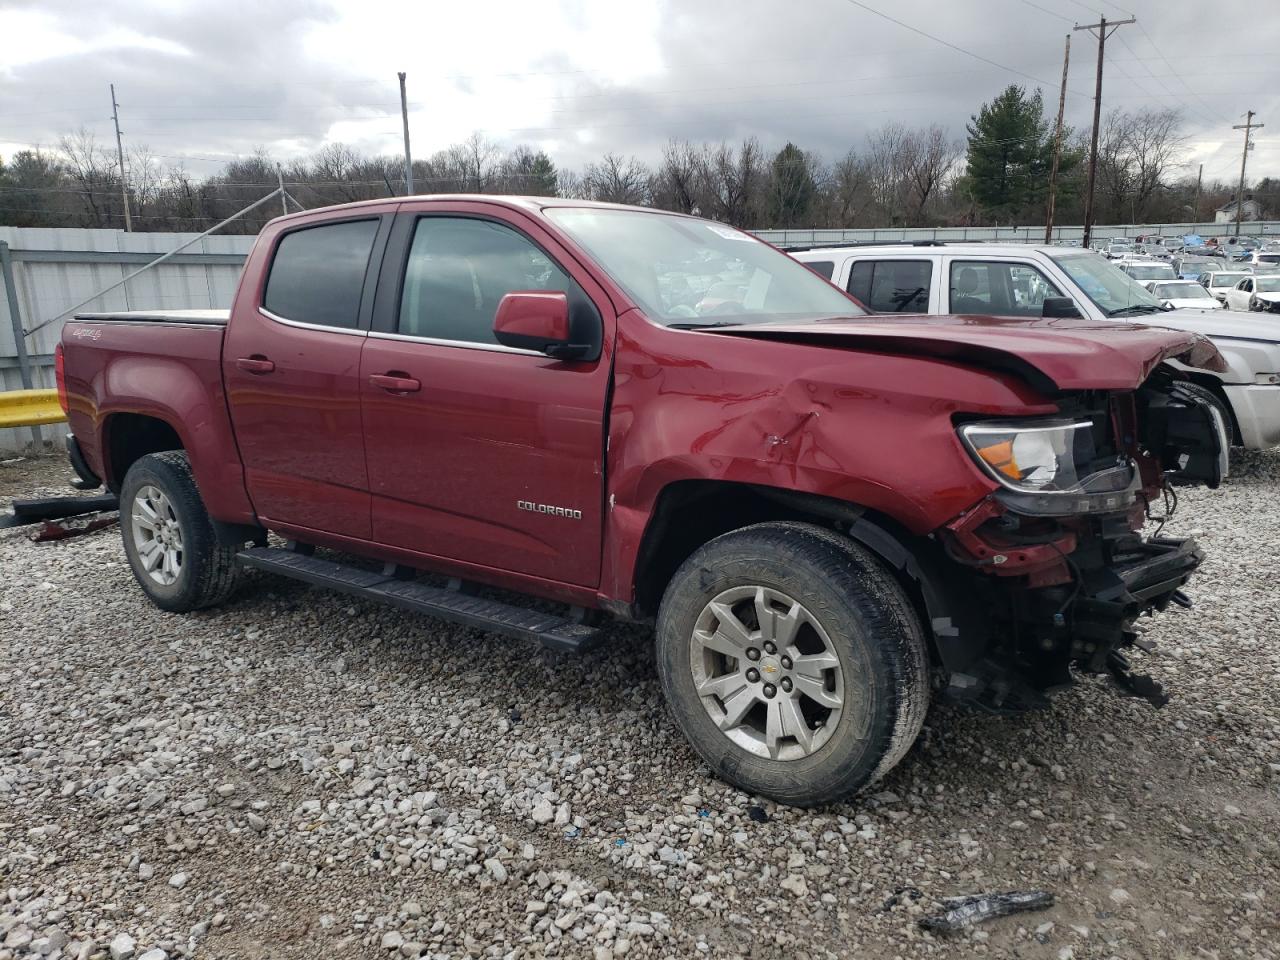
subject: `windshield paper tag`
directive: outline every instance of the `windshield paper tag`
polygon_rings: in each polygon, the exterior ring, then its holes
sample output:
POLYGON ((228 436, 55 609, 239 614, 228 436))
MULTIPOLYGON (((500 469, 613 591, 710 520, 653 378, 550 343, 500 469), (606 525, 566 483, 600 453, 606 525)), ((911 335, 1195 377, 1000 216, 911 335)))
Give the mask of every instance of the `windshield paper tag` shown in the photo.
POLYGON ((715 234, 725 239, 749 242, 753 242, 754 238, 733 228, 718 224, 712 223, 708 223, 704 225, 715 234))

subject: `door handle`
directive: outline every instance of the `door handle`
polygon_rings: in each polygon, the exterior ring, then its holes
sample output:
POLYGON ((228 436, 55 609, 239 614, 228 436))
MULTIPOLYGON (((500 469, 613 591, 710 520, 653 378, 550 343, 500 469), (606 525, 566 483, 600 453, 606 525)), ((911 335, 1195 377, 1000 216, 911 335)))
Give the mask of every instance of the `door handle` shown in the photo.
POLYGON ((421 389, 421 383, 418 379, 410 377, 397 371, 386 374, 374 374, 369 377, 370 384, 394 394, 404 394, 416 392, 421 389))
POLYGON ((235 365, 240 369, 249 373, 259 375, 270 373, 274 371, 275 365, 273 361, 259 355, 255 355, 247 358, 238 358, 235 365))

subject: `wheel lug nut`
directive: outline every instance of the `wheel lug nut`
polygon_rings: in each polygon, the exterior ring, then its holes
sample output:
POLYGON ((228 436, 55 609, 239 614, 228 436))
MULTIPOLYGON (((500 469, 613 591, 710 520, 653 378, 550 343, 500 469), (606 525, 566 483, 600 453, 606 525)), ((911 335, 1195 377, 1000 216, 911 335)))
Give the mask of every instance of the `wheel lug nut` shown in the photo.
POLYGON ((775 645, 771 642, 767 642, 763 645, 765 653, 771 655, 775 653, 776 649, 775 645))
POLYGON ((749 660, 755 661, 759 659, 761 655, 759 649, 752 647, 746 651, 746 655, 749 660))
POLYGON ((746 677, 750 683, 754 683, 759 681, 760 677, 759 671, 754 668, 749 668, 746 673, 746 677))
POLYGON ((783 678, 780 684, 783 691, 789 693, 792 689, 792 681, 788 678, 783 678))
POLYGON ((781 664, 783 668, 788 670, 792 669, 793 664, 791 658, 784 655, 781 659, 781 664))
POLYGON ((771 684, 766 684, 763 688, 763 693, 766 698, 773 698, 776 694, 776 688, 771 684))

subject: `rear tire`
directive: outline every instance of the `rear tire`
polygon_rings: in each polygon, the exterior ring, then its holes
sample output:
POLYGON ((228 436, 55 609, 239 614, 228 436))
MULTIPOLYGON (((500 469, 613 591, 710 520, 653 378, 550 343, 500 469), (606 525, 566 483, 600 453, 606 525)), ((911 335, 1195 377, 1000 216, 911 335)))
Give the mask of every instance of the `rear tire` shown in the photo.
POLYGON ((128 469, 120 493, 120 522, 126 555, 139 585, 156 606, 171 612, 187 612, 219 604, 235 590, 240 569, 235 559, 236 548, 220 546, 207 511, 200 496, 185 451, 169 451, 143 456, 128 469))
POLYGON ((927 653, 921 623, 903 589, 874 556, 852 540, 811 524, 764 523, 729 533, 704 545, 681 566, 668 586, 660 606, 657 634, 657 667, 674 719, 695 750, 721 778, 743 789, 792 805, 808 806, 841 800, 881 777, 904 757, 920 731, 929 701, 927 653))

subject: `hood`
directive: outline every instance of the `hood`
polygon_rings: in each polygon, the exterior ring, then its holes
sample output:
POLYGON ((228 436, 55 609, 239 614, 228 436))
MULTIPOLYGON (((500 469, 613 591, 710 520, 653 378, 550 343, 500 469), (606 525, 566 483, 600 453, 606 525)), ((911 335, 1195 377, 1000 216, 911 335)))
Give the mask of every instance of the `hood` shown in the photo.
POLYGON ((1280 342, 1280 320, 1266 319, 1268 315, 1263 313, 1203 308, 1181 308, 1141 318, 1143 323, 1201 334, 1211 338, 1258 340, 1280 342))
POLYGON ((1254 293, 1253 297, 1258 300, 1268 303, 1280 303, 1280 292, 1273 293, 1265 292, 1260 293, 1254 293))
POLYGON ((862 317, 826 319, 805 323, 782 322, 706 328, 715 334, 766 340, 804 343, 947 359, 1015 374, 1043 392, 1089 389, 1131 390, 1139 386, 1162 360, 1176 358, 1191 366, 1225 371, 1225 363, 1213 344, 1193 334, 1128 323, 1101 323, 1075 318, 1022 318, 910 315, 890 318, 862 317))
POLYGON ((1178 309, 1185 309, 1204 310, 1208 312, 1213 312, 1222 308, 1222 304, 1215 300, 1218 306, 1211 306, 1206 302, 1204 298, 1162 298, 1160 302, 1169 304, 1172 307, 1178 309))

